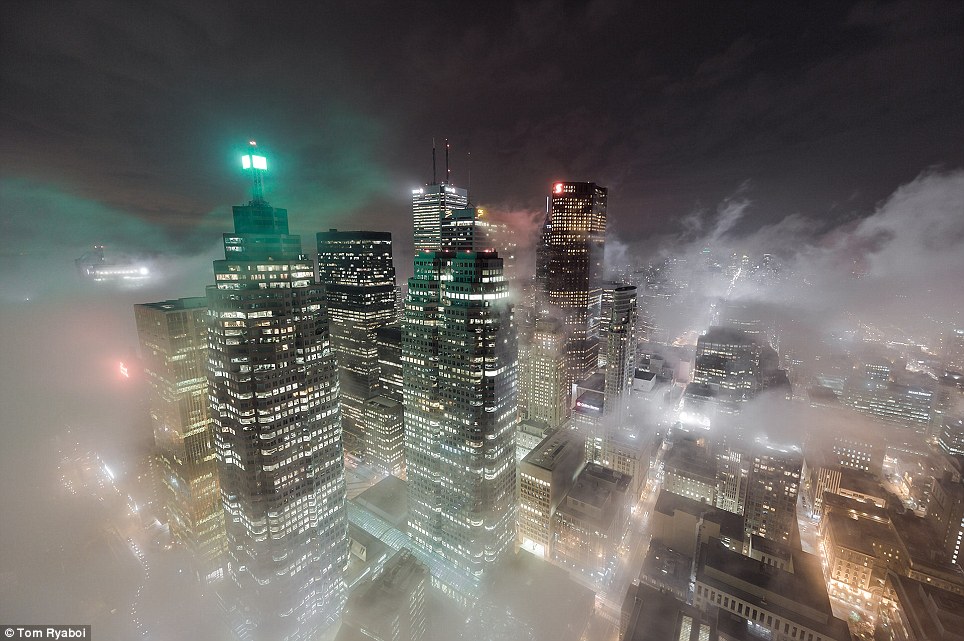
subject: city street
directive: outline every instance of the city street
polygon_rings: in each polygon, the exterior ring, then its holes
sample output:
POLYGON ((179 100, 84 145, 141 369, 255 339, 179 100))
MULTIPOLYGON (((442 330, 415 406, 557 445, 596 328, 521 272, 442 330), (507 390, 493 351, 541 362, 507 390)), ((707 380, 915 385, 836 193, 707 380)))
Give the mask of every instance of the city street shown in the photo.
POLYGON ((86 506, 88 519, 101 524, 90 532, 82 544, 85 554, 70 567, 64 566, 64 581, 83 580, 88 604, 83 621, 90 624, 98 639, 130 641, 160 639, 204 638, 218 641, 227 638, 219 616, 210 616, 218 611, 213 591, 205 593, 192 574, 189 551, 171 545, 169 533, 149 511, 149 507, 131 497, 140 479, 119 477, 93 451, 86 451, 78 446, 74 451, 65 453, 60 466, 63 501, 86 506))

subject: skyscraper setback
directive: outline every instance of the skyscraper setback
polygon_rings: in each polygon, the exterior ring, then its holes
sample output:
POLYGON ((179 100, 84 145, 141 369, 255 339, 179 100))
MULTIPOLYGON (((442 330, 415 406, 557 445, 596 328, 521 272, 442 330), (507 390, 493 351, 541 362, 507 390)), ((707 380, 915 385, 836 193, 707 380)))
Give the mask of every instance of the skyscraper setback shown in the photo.
POLYGON ((568 375, 570 384, 580 381, 592 373, 597 366, 599 346, 599 327, 608 190, 591 182, 555 182, 552 187, 537 256, 536 278, 542 291, 544 303, 561 314, 569 334, 567 342, 568 375))
POLYGON ((320 625, 338 613, 344 601, 344 573, 348 552, 344 473, 337 376, 326 316, 324 287, 315 281, 313 260, 302 254, 300 237, 288 234, 287 211, 269 206, 261 189, 265 157, 248 153, 243 166, 253 174, 254 194, 248 205, 233 207, 235 232, 224 234, 225 260, 214 261, 215 285, 206 288, 210 317, 208 379, 228 544, 227 572, 231 582, 225 598, 238 634, 244 639, 296 641, 311 638, 320 625))
POLYGON ((414 540, 424 548, 432 549, 469 573, 480 574, 511 546, 515 521, 515 505, 516 343, 502 262, 495 252, 429 252, 416 255, 402 331, 406 453, 409 490, 409 531, 414 540))

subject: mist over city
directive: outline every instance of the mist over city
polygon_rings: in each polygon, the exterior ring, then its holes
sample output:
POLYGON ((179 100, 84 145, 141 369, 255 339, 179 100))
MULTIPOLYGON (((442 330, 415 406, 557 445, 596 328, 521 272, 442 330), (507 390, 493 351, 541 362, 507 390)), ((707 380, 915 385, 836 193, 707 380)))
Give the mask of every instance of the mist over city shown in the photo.
POLYGON ((0 518, 0 624, 5 638, 173 641, 951 641, 964 636, 964 11, 957 2, 706 3, 696 2, 294 3, 13 1, 0 7, 0 518))

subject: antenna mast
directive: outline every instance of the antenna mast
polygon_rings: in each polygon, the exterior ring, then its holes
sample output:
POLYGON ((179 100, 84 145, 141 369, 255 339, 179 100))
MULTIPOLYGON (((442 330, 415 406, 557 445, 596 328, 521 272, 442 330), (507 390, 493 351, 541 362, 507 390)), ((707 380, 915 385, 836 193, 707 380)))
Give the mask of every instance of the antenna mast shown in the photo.
POLYGON ((449 165, 449 157, 450 145, 447 139, 445 141, 445 155, 446 177, 446 184, 451 184, 451 171, 449 165))
POLYGON ((435 139, 433 136, 432 145, 432 170, 433 174, 432 183, 433 185, 437 185, 436 163, 436 144, 435 139))

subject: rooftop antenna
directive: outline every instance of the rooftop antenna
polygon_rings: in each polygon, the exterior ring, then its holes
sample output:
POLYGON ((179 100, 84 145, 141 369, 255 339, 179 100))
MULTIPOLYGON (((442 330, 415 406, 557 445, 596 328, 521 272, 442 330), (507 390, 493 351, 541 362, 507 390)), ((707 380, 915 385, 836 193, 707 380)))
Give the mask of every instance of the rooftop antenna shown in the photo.
POLYGON ((249 152, 242 156, 242 165, 243 169, 250 171, 252 176, 252 202, 264 203, 263 176, 267 169, 266 158, 263 154, 257 153, 257 144, 255 140, 249 140, 249 152))
POLYGON ((445 141, 445 155, 446 177, 446 184, 451 184, 451 171, 449 165, 449 157, 450 145, 447 139, 445 141))
POLYGON ((471 154, 470 150, 467 154, 467 173, 468 171, 467 178, 467 191, 471 192, 471 154))
POLYGON ((432 165, 433 177, 432 184, 437 186, 436 163, 436 144, 435 139, 433 136, 432 145, 432 165))

